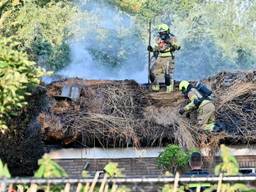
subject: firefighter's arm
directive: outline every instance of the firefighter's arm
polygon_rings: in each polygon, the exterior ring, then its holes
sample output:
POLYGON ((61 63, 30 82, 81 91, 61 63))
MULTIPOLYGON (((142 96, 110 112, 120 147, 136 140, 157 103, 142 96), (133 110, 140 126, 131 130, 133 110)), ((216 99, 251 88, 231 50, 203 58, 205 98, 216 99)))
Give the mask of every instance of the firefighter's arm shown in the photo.
POLYGON ((178 50, 182 47, 178 44, 176 37, 174 36, 173 35, 169 42, 171 46, 172 51, 178 50))
POLYGON ((160 40, 157 38, 153 46, 149 45, 147 49, 148 51, 153 52, 159 52, 158 41, 160 40))
POLYGON ((161 48, 159 46, 161 42, 161 40, 158 36, 155 41, 154 47, 154 51, 157 52, 159 52, 161 48))
POLYGON ((188 95, 190 101, 184 108, 185 111, 188 112, 196 108, 196 105, 194 104, 194 100, 198 99, 197 98, 197 96, 195 95, 188 95))
POLYGON ((155 42, 154 46, 153 47, 153 55, 156 59, 157 58, 160 51, 158 44, 158 38, 155 42))

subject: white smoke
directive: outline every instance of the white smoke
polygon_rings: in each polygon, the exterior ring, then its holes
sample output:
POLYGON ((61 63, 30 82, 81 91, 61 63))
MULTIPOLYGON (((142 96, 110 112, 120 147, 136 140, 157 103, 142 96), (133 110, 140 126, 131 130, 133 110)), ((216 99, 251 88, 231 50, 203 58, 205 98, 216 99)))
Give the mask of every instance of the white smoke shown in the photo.
POLYGON ((138 34, 139 34, 137 27, 132 17, 109 5, 108 5, 102 1, 89 1, 80 1, 76 3, 86 15, 83 19, 78 18, 79 22, 76 22, 71 30, 79 28, 79 33, 75 33, 74 38, 70 40, 71 58, 71 63, 57 74, 67 77, 79 77, 85 79, 109 79, 114 80, 133 79, 141 83, 147 82, 147 62, 146 55, 147 57, 146 47, 138 34))
MULTIPOLYGON (((121 11, 112 5, 107 4, 104 0, 78 0, 77 5, 85 15, 85 17, 75 19, 74 26, 70 26, 70 30, 75 34, 69 42, 71 50, 71 63, 57 74, 66 77, 79 77, 85 79, 107 79, 114 80, 133 79, 140 83, 147 82, 148 73, 147 70, 147 60, 146 43, 142 40, 147 38, 146 29, 138 31, 138 26, 133 17, 121 11)), ((233 61, 223 55, 222 50, 219 49, 211 38, 204 34, 203 38, 198 39, 190 36, 184 36, 184 30, 187 34, 187 30, 183 25, 176 23, 174 27, 171 17, 164 17, 162 14, 159 19, 153 23, 153 27, 161 22, 170 24, 171 30, 176 36, 179 43, 181 43, 181 49, 175 53, 175 61, 174 80, 180 80, 184 79, 193 80, 203 79, 216 73, 225 70, 229 71, 237 70, 248 69, 254 66, 255 57, 250 57, 242 52, 241 57, 237 60, 233 61)))

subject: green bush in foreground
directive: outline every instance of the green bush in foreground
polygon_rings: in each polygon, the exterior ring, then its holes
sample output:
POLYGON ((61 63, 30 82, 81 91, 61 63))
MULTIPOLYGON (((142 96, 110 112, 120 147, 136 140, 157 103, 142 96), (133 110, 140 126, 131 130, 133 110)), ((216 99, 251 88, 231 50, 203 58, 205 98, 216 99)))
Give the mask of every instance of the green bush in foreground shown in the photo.
POLYGON ((159 167, 172 171, 174 174, 177 170, 178 169, 182 168, 186 165, 187 165, 189 158, 189 152, 184 150, 184 149, 177 145, 171 144, 167 146, 164 151, 160 153, 157 159, 157 163, 159 167))

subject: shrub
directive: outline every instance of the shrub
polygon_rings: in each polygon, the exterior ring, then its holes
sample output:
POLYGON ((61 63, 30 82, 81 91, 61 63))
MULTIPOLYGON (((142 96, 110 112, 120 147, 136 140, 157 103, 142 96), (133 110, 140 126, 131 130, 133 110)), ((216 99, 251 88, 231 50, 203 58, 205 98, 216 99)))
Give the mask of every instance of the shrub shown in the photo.
POLYGON ((167 146, 164 151, 160 153, 157 159, 157 162, 158 166, 168 170, 172 171, 173 173, 177 171, 177 169, 181 169, 182 168, 188 163, 189 157, 190 156, 188 151, 183 150, 180 146, 171 144, 167 146))

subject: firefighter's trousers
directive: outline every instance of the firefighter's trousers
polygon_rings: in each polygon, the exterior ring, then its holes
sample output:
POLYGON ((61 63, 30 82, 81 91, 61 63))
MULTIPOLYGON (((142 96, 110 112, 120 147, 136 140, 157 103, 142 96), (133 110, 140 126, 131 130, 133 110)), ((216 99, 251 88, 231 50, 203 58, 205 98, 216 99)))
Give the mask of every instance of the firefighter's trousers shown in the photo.
MULTIPOLYGON (((166 76, 168 80, 169 81, 171 81, 173 78, 174 65, 174 61, 172 58, 172 56, 166 57, 161 57, 159 56, 154 62, 152 65, 151 70, 151 74, 149 74, 153 77, 152 79, 152 83, 154 84, 158 84, 161 82, 165 82, 166 84, 166 76)), ((171 82, 167 82, 169 83, 171 82)))
POLYGON ((198 122, 199 126, 205 130, 207 130, 212 131, 214 127, 215 123, 215 108, 214 104, 210 101, 204 104, 203 102, 199 107, 198 110, 198 122))

